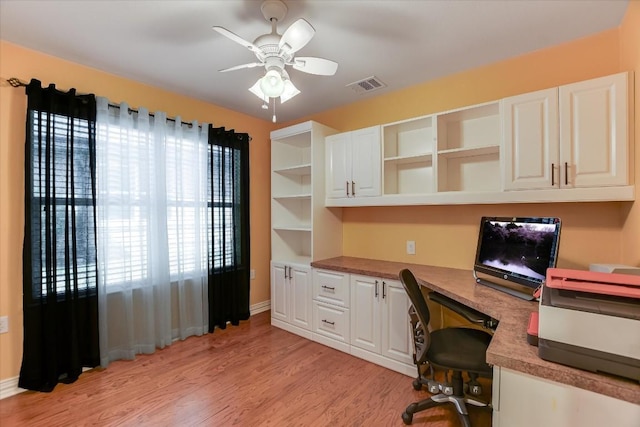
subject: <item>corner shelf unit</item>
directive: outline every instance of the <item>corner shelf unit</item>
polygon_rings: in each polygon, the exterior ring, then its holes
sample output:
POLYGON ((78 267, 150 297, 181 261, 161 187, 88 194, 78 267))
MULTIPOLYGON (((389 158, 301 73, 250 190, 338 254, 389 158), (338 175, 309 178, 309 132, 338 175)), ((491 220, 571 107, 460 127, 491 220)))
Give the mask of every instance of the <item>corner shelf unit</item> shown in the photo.
POLYGON ((342 241, 340 221, 342 215, 324 207, 324 137, 337 132, 319 123, 309 121, 271 132, 271 259, 278 262, 308 265, 313 259, 340 254, 342 241), (314 237, 314 230, 322 230, 322 239, 314 237))

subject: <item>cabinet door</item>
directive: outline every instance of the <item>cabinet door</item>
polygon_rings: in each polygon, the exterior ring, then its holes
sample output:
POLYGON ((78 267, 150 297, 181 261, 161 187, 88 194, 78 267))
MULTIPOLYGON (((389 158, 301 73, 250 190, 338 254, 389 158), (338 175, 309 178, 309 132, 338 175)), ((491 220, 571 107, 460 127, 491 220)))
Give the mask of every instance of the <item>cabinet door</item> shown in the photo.
POLYGON ((273 318, 287 322, 289 313, 288 304, 288 286, 289 288, 288 277, 286 280, 284 275, 288 274, 286 268, 283 264, 276 263, 272 263, 271 268, 271 315, 273 318))
POLYGON ((342 133, 327 137, 325 140, 326 149, 326 194, 328 198, 343 198, 348 197, 351 193, 351 142, 349 133, 342 133))
POLYGON ((558 90, 554 88, 512 97, 504 99, 502 107, 503 115, 504 189, 508 190, 558 188, 559 184, 558 90))
POLYGON ((310 268, 298 266, 289 266, 289 282, 290 280, 289 290, 291 305, 290 307, 291 313, 290 323, 303 329, 312 330, 312 291, 310 275, 310 268))
POLYGON ((379 302, 382 284, 380 279, 365 276, 351 275, 351 345, 376 353, 380 354, 380 306, 379 302))
POLYGON ((408 312, 411 303, 401 283, 397 281, 383 280, 382 296, 381 351, 382 355, 407 364, 413 364, 413 350, 411 338, 411 331, 408 312))
POLYGON ((375 126, 351 132, 352 156, 352 182, 354 183, 351 196, 359 197, 366 196, 379 196, 381 192, 381 145, 380 126, 375 126))
POLYGON ((549 380, 501 367, 494 366, 493 387, 493 425, 503 427, 516 426, 520 427, 559 426, 599 427, 604 426, 627 427, 637 427, 640 419, 640 405, 588 390, 558 383, 549 380))
POLYGON ((560 149, 561 185, 567 187, 591 187, 621 185, 628 185, 628 128, 627 93, 628 76, 627 72, 590 80, 560 87, 559 94, 560 116, 560 149))

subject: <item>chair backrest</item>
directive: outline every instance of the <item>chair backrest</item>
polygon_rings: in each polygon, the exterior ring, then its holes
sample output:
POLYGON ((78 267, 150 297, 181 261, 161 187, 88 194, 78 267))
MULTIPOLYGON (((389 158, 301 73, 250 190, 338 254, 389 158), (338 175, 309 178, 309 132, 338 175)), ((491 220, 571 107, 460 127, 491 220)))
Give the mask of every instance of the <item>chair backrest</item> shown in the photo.
POLYGON ((407 269, 402 269, 399 274, 400 280, 412 304, 413 310, 410 314, 413 319, 414 315, 418 318, 419 324, 415 325, 412 318, 412 324, 414 343, 416 347, 416 358, 421 362, 423 361, 430 344, 429 321, 430 323, 430 312, 425 299, 415 277, 411 271, 407 269))

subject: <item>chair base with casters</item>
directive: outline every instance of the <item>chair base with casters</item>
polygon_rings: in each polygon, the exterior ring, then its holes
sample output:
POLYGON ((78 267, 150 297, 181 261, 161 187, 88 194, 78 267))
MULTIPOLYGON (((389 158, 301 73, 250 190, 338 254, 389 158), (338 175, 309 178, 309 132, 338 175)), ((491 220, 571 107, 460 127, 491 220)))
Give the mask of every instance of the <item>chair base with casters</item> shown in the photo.
MULTIPOLYGON (((412 304, 409 312, 414 346, 414 359, 419 375, 413 382, 414 390, 421 390, 424 385, 433 395, 426 399, 410 404, 402 415, 403 422, 408 425, 412 423, 414 414, 441 405, 453 405, 463 426, 471 427, 468 410, 468 406, 481 407, 491 411, 491 405, 475 397, 483 392, 477 377, 492 378, 492 367, 486 363, 486 351, 492 336, 483 330, 468 328, 447 328, 431 331, 429 327, 430 313, 423 295, 412 273, 408 270, 402 270, 399 275, 412 304), (436 381, 435 372, 444 372, 444 381, 436 381), (467 372, 469 380, 465 385, 462 372, 467 372)), ((477 317, 469 320, 477 322, 477 317)), ((479 314, 475 311, 474 316, 479 314)))

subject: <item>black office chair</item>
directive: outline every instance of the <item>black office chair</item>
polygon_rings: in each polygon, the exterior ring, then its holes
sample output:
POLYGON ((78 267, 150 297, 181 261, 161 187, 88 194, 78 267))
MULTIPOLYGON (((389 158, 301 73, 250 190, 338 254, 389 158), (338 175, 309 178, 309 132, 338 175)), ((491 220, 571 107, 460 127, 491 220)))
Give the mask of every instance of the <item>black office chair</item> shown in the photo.
MULTIPOLYGON (((402 415, 403 422, 408 425, 412 423, 414 413, 445 404, 453 404, 464 427, 471 427, 466 404, 483 407, 490 409, 490 405, 466 394, 465 387, 471 395, 479 395, 483 392, 477 380, 479 376, 492 378, 492 368, 486 362, 486 351, 492 336, 483 330, 468 328, 445 328, 433 331, 429 331, 430 312, 419 286, 412 272, 404 268, 399 275, 401 281, 412 304, 409 312, 414 345, 414 361, 418 370, 418 377, 413 382, 414 389, 420 390, 424 384, 432 395, 430 398, 410 404, 402 415), (439 382, 435 380, 435 370, 444 371, 445 381, 439 382), (467 372, 470 379, 464 387, 462 372, 467 372)), ((466 317, 471 316, 470 320, 476 322, 491 322, 491 319, 472 309, 463 306, 462 310, 456 310, 466 317)), ((451 308, 460 304, 438 293, 443 304, 451 308)))

